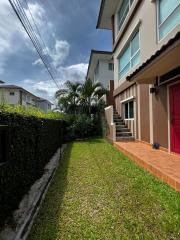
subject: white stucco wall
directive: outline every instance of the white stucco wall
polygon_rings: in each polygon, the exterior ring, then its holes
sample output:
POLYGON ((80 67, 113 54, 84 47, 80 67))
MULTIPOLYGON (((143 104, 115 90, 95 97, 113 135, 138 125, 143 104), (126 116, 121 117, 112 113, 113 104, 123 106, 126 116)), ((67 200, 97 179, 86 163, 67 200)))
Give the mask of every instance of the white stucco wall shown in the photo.
POLYGON ((4 103, 16 105, 20 103, 20 91, 17 89, 0 89, 0 103, 4 103), (14 95, 10 95, 10 92, 14 92, 14 95))
POLYGON ((105 88, 108 88, 109 82, 110 80, 114 80, 114 73, 113 69, 111 72, 109 69, 109 63, 113 63, 113 61, 103 60, 99 60, 99 68, 98 79, 97 77, 93 78, 96 79, 101 83, 102 83, 105 88))
POLYGON ((45 112, 47 112, 51 110, 51 104, 47 103, 49 102, 44 101, 41 101, 37 102, 37 107, 45 112))
POLYGON ((1 88, 0 91, 0 103, 5 103, 13 105, 16 105, 21 104, 21 93, 22 95, 22 105, 25 106, 36 106, 36 99, 35 98, 32 94, 25 92, 23 92, 19 89, 8 89, 10 88, 5 89, 1 88), (10 95, 10 92, 14 92, 14 95, 10 95), (35 101, 33 101, 34 99, 35 99, 35 101))

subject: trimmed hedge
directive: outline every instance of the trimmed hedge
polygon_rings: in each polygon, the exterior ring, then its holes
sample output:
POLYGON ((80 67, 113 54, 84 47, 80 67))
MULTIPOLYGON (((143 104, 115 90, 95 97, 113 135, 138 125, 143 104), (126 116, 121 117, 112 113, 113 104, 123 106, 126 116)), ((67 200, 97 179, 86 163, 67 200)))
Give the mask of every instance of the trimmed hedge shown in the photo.
POLYGON ((0 112, 0 125, 8 125, 8 159, 5 163, 0 165, 0 227, 2 227, 5 222, 10 219, 13 211, 17 208, 19 203, 23 196, 23 195, 27 193, 33 183, 42 176, 45 166, 50 159, 61 145, 63 141, 64 126, 64 121, 60 120, 44 119, 40 119, 40 118, 23 116, 15 113, 10 113, 0 112))

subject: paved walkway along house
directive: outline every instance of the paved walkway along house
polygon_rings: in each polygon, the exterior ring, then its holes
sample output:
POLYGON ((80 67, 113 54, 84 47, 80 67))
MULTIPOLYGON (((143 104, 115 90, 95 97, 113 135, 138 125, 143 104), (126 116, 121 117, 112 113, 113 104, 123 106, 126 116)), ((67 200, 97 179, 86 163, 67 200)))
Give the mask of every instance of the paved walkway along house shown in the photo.
POLYGON ((165 151, 152 149, 152 147, 148 145, 141 142, 117 142, 113 144, 122 152, 128 156, 134 161, 146 169, 154 175, 158 177, 165 182, 177 190, 180 191, 180 155, 170 154, 166 152, 165 151))
POLYGON ((130 160, 113 146, 102 139, 94 139, 83 142, 76 142, 69 144, 64 157, 61 162, 43 203, 40 211, 35 222, 28 240, 66 240, 71 239, 76 240, 101 240, 147 239, 160 240, 179 239, 180 230, 179 225, 179 206, 180 198, 179 193, 169 186, 147 172, 130 160))

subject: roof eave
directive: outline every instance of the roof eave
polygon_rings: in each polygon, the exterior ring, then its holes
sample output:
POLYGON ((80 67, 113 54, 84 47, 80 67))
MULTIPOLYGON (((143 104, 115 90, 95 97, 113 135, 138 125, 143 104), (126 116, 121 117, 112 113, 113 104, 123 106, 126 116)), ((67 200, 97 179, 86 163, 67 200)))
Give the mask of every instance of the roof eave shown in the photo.
POLYGON ((103 54, 112 55, 112 52, 108 51, 104 51, 96 50, 92 49, 91 51, 90 58, 89 62, 88 67, 86 78, 87 80, 88 77, 91 64, 92 60, 93 54, 103 54))
POLYGON ((96 30, 97 29, 112 30, 112 27, 102 27, 101 25, 101 21, 104 9, 105 1, 107 0, 102 0, 101 3, 99 13, 97 22, 96 26, 96 30))
POLYGON ((96 27, 96 29, 99 29, 100 27, 100 23, 101 19, 104 6, 105 2, 105 0, 102 0, 101 3, 99 12, 98 19, 96 27))

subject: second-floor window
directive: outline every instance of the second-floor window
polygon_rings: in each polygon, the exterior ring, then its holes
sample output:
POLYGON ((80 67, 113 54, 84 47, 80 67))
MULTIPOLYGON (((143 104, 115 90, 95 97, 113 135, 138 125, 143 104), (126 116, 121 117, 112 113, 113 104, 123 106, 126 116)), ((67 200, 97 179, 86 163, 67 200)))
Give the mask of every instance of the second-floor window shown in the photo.
POLYGON ((16 94, 13 92, 8 93, 11 95, 9 96, 14 96, 16 94))
POLYGON ((159 0, 157 1, 158 5, 158 24, 159 40, 160 40, 166 36, 174 27, 180 23, 180 0, 159 0))
POLYGON ((113 71, 114 69, 114 64, 113 63, 109 63, 108 66, 109 71, 113 71))
POLYGON ((128 71, 140 62, 140 54, 139 37, 139 30, 128 43, 124 50, 123 51, 119 58, 119 79, 122 79, 128 72, 128 71))
POLYGON ((119 30, 120 30, 127 16, 131 6, 134 0, 123 0, 123 1, 119 10, 118 15, 118 26, 119 30))

